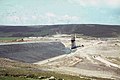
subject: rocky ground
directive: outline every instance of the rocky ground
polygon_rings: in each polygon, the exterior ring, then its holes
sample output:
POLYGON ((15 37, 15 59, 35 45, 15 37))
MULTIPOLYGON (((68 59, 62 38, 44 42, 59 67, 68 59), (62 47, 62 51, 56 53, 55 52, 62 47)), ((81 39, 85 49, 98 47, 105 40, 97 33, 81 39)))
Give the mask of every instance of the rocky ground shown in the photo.
MULTIPOLYGON (((70 54, 66 54, 62 56, 60 56, 54 59, 48 59, 44 61, 41 61, 34 64, 42 65, 47 66, 48 66, 52 67, 51 71, 55 71, 68 74, 77 75, 81 75, 90 76, 106 78, 114 79, 119 80, 120 78, 120 62, 119 64, 120 58, 120 40, 116 38, 112 38, 108 39, 109 38, 100 39, 96 38, 98 39, 86 40, 88 39, 77 38, 76 43, 78 45, 84 45, 84 47, 80 47, 75 50, 73 50, 70 54), (43 62, 45 63, 42 63, 43 62)), ((67 48, 70 45, 69 40, 70 40, 69 38, 67 39, 60 39, 66 46, 67 48), (66 41, 68 40, 68 42, 66 41)))

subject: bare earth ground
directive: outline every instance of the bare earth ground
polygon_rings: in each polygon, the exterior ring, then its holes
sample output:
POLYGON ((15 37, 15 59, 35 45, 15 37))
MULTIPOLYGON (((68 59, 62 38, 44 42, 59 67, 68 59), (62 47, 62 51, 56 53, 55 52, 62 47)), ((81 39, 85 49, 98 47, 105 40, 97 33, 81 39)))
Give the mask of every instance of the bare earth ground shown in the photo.
MULTIPOLYGON (((92 39, 93 38, 88 39, 80 38, 76 38, 76 45, 84 45, 84 47, 80 47, 76 49, 71 51, 71 53, 62 55, 52 58, 37 62, 33 63, 34 64, 41 65, 39 66, 45 67, 46 70, 53 71, 60 73, 67 74, 75 76, 80 76, 82 75, 92 77, 107 78, 111 79, 120 80, 120 40, 116 38, 109 38, 100 39, 96 38, 92 39)), ((46 42, 51 41, 58 41, 62 42, 66 47, 70 48, 70 38, 72 37, 66 37, 57 36, 53 37, 49 37, 31 38, 26 38, 23 40, 27 41, 31 41, 36 42, 36 41, 40 42, 42 41, 46 42)), ((7 44, 9 44, 8 42, 7 44)))
MULTIPOLYGON (((62 73, 70 74, 80 76, 78 75, 82 75, 94 77, 109 78, 117 80, 120 80, 120 40, 116 38, 111 38, 106 40, 100 39, 89 40, 80 38, 77 38, 76 43, 78 45, 84 45, 84 47, 80 47, 75 50, 74 50, 69 54, 62 55, 57 57, 34 63, 35 64, 46 66, 50 68, 49 70, 54 71, 56 71, 62 73)), ((70 45, 70 38, 56 38, 60 41, 67 47, 71 46, 70 45)))

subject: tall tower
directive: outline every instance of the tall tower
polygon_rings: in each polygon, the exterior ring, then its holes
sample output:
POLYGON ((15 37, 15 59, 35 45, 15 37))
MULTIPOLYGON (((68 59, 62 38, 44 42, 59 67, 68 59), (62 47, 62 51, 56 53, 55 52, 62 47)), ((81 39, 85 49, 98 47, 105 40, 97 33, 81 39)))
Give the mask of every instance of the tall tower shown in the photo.
POLYGON ((74 35, 76 34, 72 35, 71 42, 71 49, 75 49, 76 47, 75 38, 76 36, 74 35))

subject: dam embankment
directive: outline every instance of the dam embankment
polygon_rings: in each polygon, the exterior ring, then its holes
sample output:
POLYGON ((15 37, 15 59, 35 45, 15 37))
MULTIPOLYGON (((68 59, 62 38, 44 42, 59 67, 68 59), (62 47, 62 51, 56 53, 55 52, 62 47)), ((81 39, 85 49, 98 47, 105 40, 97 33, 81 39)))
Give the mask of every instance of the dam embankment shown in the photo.
POLYGON ((30 63, 32 63, 44 60, 50 58, 54 57, 67 53, 66 50, 65 46, 60 42, 38 42, 36 43, 27 43, 23 44, 25 43, 21 44, 22 43, 16 44, 8 44, 0 45, 0 57, 4 58, 8 58, 14 60, 25 62, 30 63))

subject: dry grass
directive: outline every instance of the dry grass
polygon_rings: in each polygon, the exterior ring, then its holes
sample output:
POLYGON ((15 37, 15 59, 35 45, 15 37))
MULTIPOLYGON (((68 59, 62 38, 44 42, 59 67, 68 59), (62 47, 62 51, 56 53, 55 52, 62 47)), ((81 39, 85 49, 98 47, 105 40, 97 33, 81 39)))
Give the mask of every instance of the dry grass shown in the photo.
POLYGON ((53 76, 57 79, 56 80, 62 79, 60 80, 64 79, 65 80, 89 80, 93 79, 98 80, 108 80, 110 79, 99 78, 93 77, 81 76, 83 77, 77 76, 73 76, 65 74, 55 73, 57 72, 47 71, 46 69, 46 72, 44 68, 43 70, 43 66, 40 66, 32 64, 24 63, 20 62, 7 59, 1 58, 0 59, 0 79, 5 80, 14 80, 12 79, 16 80, 14 79, 21 80, 38 80, 38 77, 45 77, 47 78, 53 76))
POLYGON ((106 58, 110 60, 108 61, 112 61, 110 62, 120 65, 120 58, 118 57, 108 57, 106 58))

